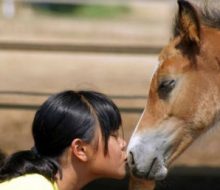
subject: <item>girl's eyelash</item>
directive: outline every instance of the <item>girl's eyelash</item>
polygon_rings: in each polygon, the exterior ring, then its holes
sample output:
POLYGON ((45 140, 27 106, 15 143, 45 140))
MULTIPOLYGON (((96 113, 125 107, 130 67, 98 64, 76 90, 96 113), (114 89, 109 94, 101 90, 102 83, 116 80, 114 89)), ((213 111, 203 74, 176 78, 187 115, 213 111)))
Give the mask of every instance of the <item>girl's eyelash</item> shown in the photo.
POLYGON ((117 138, 119 136, 116 134, 111 134, 111 136, 117 138))

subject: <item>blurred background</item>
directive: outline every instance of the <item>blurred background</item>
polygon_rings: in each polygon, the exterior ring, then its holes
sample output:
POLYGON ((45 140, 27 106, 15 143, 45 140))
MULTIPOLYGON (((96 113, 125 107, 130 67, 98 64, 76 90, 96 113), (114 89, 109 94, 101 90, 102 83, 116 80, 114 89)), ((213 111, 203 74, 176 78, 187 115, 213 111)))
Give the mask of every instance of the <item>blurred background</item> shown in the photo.
MULTIPOLYGON (((158 63, 158 55, 163 46, 168 43, 171 36, 172 24, 177 8, 176 0, 73 0, 0 0, 0 148, 7 154, 23 149, 30 149, 33 145, 31 133, 31 125, 36 109, 50 94, 69 89, 77 90, 84 89, 96 90, 109 95, 119 107, 122 113, 125 138, 128 141, 145 105, 149 86, 152 75, 158 63)), ((174 163, 170 174, 172 183, 168 184, 174 184, 172 177, 193 175, 194 176, 211 176, 207 184, 214 180, 219 180, 220 172, 218 168, 220 164, 220 155, 217 150, 220 146, 219 133, 215 130, 197 141, 174 163)), ((105 189, 127 189, 127 180, 118 186, 106 186, 106 182, 102 183, 105 189)), ((167 189, 167 182, 164 188, 160 185, 159 189, 167 189)), ((179 189, 191 189, 175 185, 179 189)), ((196 184, 201 182, 201 178, 197 179, 196 184)), ((204 1, 194 1, 199 4, 204 1)), ((215 188, 220 190, 220 185, 215 188)), ((203 184, 203 189, 207 187, 203 184)))

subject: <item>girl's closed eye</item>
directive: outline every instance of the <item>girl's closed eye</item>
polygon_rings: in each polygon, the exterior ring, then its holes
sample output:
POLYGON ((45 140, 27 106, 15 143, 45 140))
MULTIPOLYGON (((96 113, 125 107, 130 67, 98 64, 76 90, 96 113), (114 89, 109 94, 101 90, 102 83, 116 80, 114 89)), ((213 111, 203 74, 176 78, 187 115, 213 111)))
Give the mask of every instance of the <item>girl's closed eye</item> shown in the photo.
POLYGON ((117 130, 116 132, 112 132, 111 135, 113 137, 117 139, 119 136, 119 134, 117 130))

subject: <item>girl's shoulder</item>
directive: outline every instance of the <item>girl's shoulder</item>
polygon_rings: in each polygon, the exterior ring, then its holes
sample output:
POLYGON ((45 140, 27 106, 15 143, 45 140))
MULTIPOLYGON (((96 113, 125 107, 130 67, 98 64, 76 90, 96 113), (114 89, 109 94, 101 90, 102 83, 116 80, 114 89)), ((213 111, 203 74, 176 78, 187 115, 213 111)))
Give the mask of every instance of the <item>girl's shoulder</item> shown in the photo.
POLYGON ((20 176, 4 182, 0 183, 0 190, 31 190, 29 189, 34 190, 58 190, 57 185, 52 182, 45 177, 39 174, 28 174, 26 175, 20 176))

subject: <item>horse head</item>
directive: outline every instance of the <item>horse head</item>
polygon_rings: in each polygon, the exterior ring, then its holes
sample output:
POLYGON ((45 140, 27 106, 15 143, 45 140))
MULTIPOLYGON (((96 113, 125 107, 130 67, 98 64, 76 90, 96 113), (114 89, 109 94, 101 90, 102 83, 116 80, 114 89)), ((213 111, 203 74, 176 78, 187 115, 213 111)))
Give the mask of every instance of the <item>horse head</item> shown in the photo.
POLYGON ((132 175, 139 178, 160 180, 166 177, 169 167, 173 160, 177 157, 198 137, 206 131, 219 123, 220 119, 220 16, 212 15, 207 8, 199 9, 186 1, 178 1, 179 8, 175 21, 173 36, 168 45, 163 48, 159 57, 159 65, 152 78, 148 94, 147 102, 141 117, 130 139, 127 152, 130 171, 132 175))

